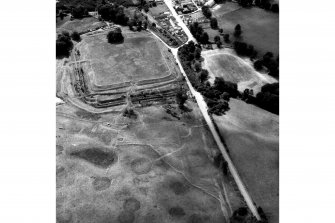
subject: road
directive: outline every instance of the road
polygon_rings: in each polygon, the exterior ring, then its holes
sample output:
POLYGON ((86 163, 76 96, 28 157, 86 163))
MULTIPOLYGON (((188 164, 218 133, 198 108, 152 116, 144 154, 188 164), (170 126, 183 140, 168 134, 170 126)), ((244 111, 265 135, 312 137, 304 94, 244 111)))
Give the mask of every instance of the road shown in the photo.
MULTIPOLYGON (((178 48, 172 48, 166 45, 171 51, 174 56, 183 75, 192 94, 195 98, 205 120, 219 148, 224 158, 228 164, 229 169, 237 185, 249 208, 255 217, 259 220, 261 219, 258 213, 257 209, 252 200, 233 163, 227 151, 220 138, 219 134, 216 130, 212 121, 207 111, 207 105, 202 95, 194 89, 187 76, 180 62, 178 55, 178 48)), ((190 39, 188 41, 192 40, 196 43, 197 42, 194 38, 185 24, 180 17, 175 11, 172 5, 172 0, 165 0, 166 4, 177 21, 179 26, 183 28, 184 31, 190 39)))

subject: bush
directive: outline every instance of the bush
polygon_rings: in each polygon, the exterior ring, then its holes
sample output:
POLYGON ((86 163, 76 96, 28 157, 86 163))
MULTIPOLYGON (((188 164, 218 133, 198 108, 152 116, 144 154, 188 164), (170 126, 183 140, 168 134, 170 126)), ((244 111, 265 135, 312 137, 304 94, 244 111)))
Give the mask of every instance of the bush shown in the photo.
POLYGON ((123 36, 120 28, 116 28, 115 30, 110 31, 107 35, 107 39, 109 43, 113 44, 118 43, 122 43, 124 41, 124 37, 123 36))
POLYGON ((217 29, 218 28, 218 24, 217 19, 212 17, 210 20, 210 25, 212 29, 217 29))
POLYGON ((203 6, 202 9, 203 15, 207 18, 211 18, 212 14, 209 7, 207 6, 203 6))
POLYGON ((62 33, 58 35, 56 42, 56 58, 63 57, 63 56, 68 57, 70 54, 71 49, 72 51, 73 45, 73 44, 71 40, 70 36, 68 32, 62 32, 62 33))
POLYGON ((263 64, 262 60, 258 60, 254 62, 254 68, 259 71, 260 70, 262 69, 263 65, 263 64))
POLYGON ((77 41, 75 42, 79 42, 81 39, 80 35, 77 31, 73 31, 75 32, 72 32, 71 36, 72 40, 77 41))
POLYGON ((75 18, 83 18, 83 17, 88 15, 88 13, 87 9, 80 5, 72 9, 72 16, 75 18))

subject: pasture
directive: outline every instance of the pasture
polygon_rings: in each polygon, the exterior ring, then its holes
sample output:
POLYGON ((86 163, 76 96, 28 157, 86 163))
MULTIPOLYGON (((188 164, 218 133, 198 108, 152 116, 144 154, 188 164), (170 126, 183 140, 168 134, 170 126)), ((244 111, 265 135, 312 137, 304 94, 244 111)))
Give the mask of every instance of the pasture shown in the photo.
MULTIPOLYGON (((219 27, 223 29, 224 34, 228 33, 232 37, 229 39, 234 40, 233 33, 234 33, 234 29, 237 24, 240 24, 242 29, 242 34, 240 40, 241 40, 249 44, 252 44, 259 53, 259 56, 263 56, 266 52, 271 51, 276 57, 279 53, 279 14, 274 13, 266 11, 262 9, 255 7, 250 8, 243 8, 233 11, 227 13, 221 9, 212 11, 213 15, 217 18, 219 27)), ((203 26, 210 36, 210 39, 214 38, 215 35, 218 35, 218 32, 213 30, 211 32, 210 29, 209 24, 203 26)))
POLYGON ((270 76, 266 74, 256 71, 251 63, 247 59, 243 59, 237 56, 232 50, 226 49, 216 49, 218 50, 204 51, 202 53, 202 57, 204 58, 203 67, 209 71, 210 77, 209 81, 213 84, 215 77, 221 77, 228 81, 238 84, 238 90, 242 92, 247 88, 253 89, 254 93, 258 93, 263 85, 267 83, 272 83, 277 81, 270 76))
POLYGON ((57 107, 57 156, 56 160, 57 198, 57 222, 141 222, 145 223, 154 222, 170 223, 175 222, 200 222, 227 223, 225 215, 245 204, 231 178, 222 175, 222 171, 213 165, 212 156, 217 150, 215 142, 209 131, 203 124, 201 113, 195 103, 189 101, 186 106, 193 110, 183 114, 176 105, 171 105, 178 114, 180 119, 168 114, 162 106, 140 107, 134 109, 138 119, 131 119, 115 113, 102 114, 93 121, 88 116, 77 118, 76 108, 65 104, 57 107), (112 140, 107 143, 99 137, 101 133, 110 135, 112 140), (102 124, 109 121, 109 128, 102 124), (222 190, 222 184, 225 188, 226 194, 222 190))
POLYGON ((218 127, 219 131, 227 146, 231 157, 251 196, 257 205, 262 207, 270 222, 275 223, 279 223, 279 117, 276 115, 261 109, 253 105, 247 104, 241 100, 231 99, 229 103, 230 109, 224 116, 213 116, 215 122, 218 127))
POLYGON ((163 50, 157 41, 149 35, 139 35, 133 36, 129 34, 124 34, 124 42, 120 44, 111 44, 107 42, 106 33, 99 35, 85 37, 77 46, 84 60, 90 61, 90 66, 88 66, 88 73, 94 77, 96 85, 104 85, 122 83, 128 81, 136 82, 141 80, 158 78, 166 76, 170 74, 169 65, 167 64, 167 60, 163 55, 163 50))

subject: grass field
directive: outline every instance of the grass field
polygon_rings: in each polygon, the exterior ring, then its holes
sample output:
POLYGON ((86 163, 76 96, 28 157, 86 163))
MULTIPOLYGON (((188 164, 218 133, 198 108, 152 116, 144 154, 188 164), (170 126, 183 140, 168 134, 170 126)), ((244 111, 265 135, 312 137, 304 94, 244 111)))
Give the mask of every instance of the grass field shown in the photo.
MULTIPOLYGON (((249 8, 251 9, 244 8, 234 11, 227 13, 220 9, 215 11, 213 11, 213 15, 218 19, 219 27, 223 29, 223 33, 229 33, 231 36, 231 40, 234 40, 233 35, 234 29, 237 24, 240 24, 242 28, 242 36, 241 40, 246 42, 246 43, 254 45, 255 49, 259 52, 259 57, 269 51, 273 52, 276 57, 279 52, 279 14, 268 12, 262 9, 255 7, 249 8)), ((209 31, 210 27, 209 26, 206 30, 212 39, 213 35, 217 35, 217 31, 209 31)))
POLYGON ((107 42, 106 35, 102 34, 102 35, 84 38, 80 44, 77 45, 84 59, 90 60, 91 68, 94 73, 94 77, 97 85, 102 85, 120 83, 128 81, 137 81, 147 79, 152 79, 167 76, 170 72, 166 61, 162 54, 160 47, 155 39, 147 35, 132 37, 125 36, 124 44, 111 44, 107 42))
POLYGON ((226 49, 221 50, 217 50, 205 51, 202 52, 202 56, 204 59, 203 67, 209 71, 210 77, 209 81, 213 84, 215 77, 223 77, 225 81, 230 81, 238 84, 238 91, 244 91, 245 88, 253 89, 254 93, 258 93, 263 85, 267 83, 272 83, 276 81, 275 79, 266 74, 263 74, 256 71, 251 64, 247 62, 243 59, 235 55, 233 51, 226 49))
POLYGON ((222 210, 231 213, 230 209, 234 210, 244 204, 234 182, 223 176, 221 171, 213 165, 211 157, 217 149, 215 142, 208 129, 203 126, 202 117, 197 105, 188 101, 187 106, 193 111, 181 114, 176 105, 172 105, 180 116, 179 120, 170 115, 160 106, 154 106, 134 109, 138 116, 137 120, 125 118, 120 114, 102 114, 95 120, 76 116, 76 108, 66 104, 57 107, 57 156, 56 160, 57 210, 57 222, 134 222, 145 223, 200 222, 223 223, 227 222, 222 210), (92 137, 101 134, 108 134, 112 135, 112 140, 106 144, 98 137, 92 137), (224 177, 225 194, 215 181, 221 183, 224 177), (220 203, 219 193, 224 195, 226 203, 220 203), (104 126, 105 121, 111 123, 109 127, 104 126))
POLYGON ((80 33, 86 32, 90 30, 91 29, 95 29, 100 27, 104 27, 106 25, 105 22, 102 22, 97 19, 93 17, 88 17, 84 18, 79 20, 79 19, 70 20, 66 22, 58 27, 57 28, 57 32, 62 31, 64 30, 70 32, 76 31, 80 33))
POLYGON ((214 120, 218 127, 221 135, 222 135, 229 150, 230 155, 248 190, 257 206, 261 206, 268 217, 270 223, 279 223, 279 117, 273 114, 239 100, 232 99, 229 103, 230 109, 225 116, 214 116, 214 120))
POLYGON ((157 16, 162 13, 170 11, 168 10, 170 9, 166 6, 165 2, 164 4, 159 4, 155 7, 153 7, 149 8, 149 12, 152 16, 156 17, 154 16, 157 16))

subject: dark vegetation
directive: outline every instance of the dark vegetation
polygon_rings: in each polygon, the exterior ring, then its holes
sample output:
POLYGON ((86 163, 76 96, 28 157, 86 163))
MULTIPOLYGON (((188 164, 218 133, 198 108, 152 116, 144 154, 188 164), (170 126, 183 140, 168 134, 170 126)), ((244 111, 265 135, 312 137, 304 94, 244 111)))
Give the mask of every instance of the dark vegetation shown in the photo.
POLYGON ((247 43, 240 41, 235 41, 233 46, 237 54, 241 56, 247 56, 253 59, 257 57, 258 52, 255 50, 253 45, 248 45, 247 43))
POLYGON ((221 115, 229 110, 229 101, 230 97, 239 98, 245 101, 256 105, 275 114, 279 114, 279 83, 271 84, 267 84, 263 86, 261 91, 255 97, 252 90, 247 89, 242 93, 238 91, 237 84, 225 80, 221 77, 216 77, 213 86, 207 81, 208 77, 208 71, 198 66, 201 64, 201 46, 191 41, 180 48, 179 47, 178 55, 181 61, 181 63, 193 87, 203 95, 208 107, 208 112, 211 114, 221 115))
POLYGON ((77 151, 70 153, 70 155, 78 158, 83 159, 93 164, 103 168, 106 168, 114 163, 116 159, 116 154, 113 152, 107 152, 100 150, 102 149, 95 148, 92 148, 88 149, 77 151))
POLYGON ((254 66, 256 70, 262 70, 264 66, 265 67, 266 67, 269 72, 269 75, 275 77, 275 78, 279 78, 279 55, 275 60, 272 52, 267 52, 261 59, 257 60, 254 62, 254 66))
POLYGON ((128 108, 128 107, 124 110, 123 115, 125 117, 127 117, 131 119, 137 119, 137 115, 133 109, 132 108, 128 108))
POLYGON ((247 207, 241 207, 239 208, 233 212, 233 214, 230 219, 230 222, 233 223, 266 223, 263 221, 258 221, 249 211, 247 207))
POLYGON ((198 22, 195 22, 191 24, 189 28, 190 28, 190 31, 197 41, 202 44, 207 44, 209 39, 209 37, 208 35, 199 24, 198 22))
POLYGON ((279 13, 279 5, 276 3, 272 4, 271 5, 270 0, 255 0, 255 4, 256 6, 264 9, 270 11, 270 10, 275 13, 279 13))
POLYGON ((180 87, 177 92, 176 95, 176 101, 179 107, 180 108, 184 108, 184 104, 186 101, 188 97, 187 98, 186 89, 184 88, 180 87))
POLYGON ((204 97, 209 109, 209 113, 220 115, 224 114, 229 108, 228 102, 230 97, 236 97, 240 94, 237 89, 237 84, 230 82, 226 81, 222 78, 216 78, 213 86, 207 81, 208 77, 208 71, 204 69, 197 70, 195 64, 200 63, 201 59, 200 53, 201 53, 201 45, 195 45, 192 41, 179 48, 178 55, 181 61, 183 67, 190 81, 195 89, 201 93, 204 97))
POLYGON ((212 15, 210 8, 207 6, 203 6, 202 8, 202 12, 206 18, 210 19, 212 15))
POLYGON ((56 58, 68 57, 70 55, 70 51, 71 51, 73 47, 73 42, 72 44, 71 38, 69 33, 65 31, 63 31, 60 35, 59 33, 56 42, 56 58))
POLYGON ((77 41, 75 42, 79 42, 81 39, 80 35, 77 31, 73 31, 75 32, 72 32, 71 36, 72 40, 77 41))
POLYGON ((126 26, 128 22, 129 18, 129 17, 125 15, 124 11, 124 7, 117 4, 103 4, 105 5, 100 5, 98 8, 98 12, 103 20, 114 22, 114 23, 126 26))
POLYGON ((255 96, 253 95, 253 91, 249 89, 245 89, 245 90, 242 95, 242 100, 246 101, 248 103, 254 104, 266 110, 276 114, 279 114, 279 83, 275 83, 271 84, 266 84, 261 88, 261 92, 260 92, 255 96))
POLYGON ((234 36, 237 37, 237 38, 241 36, 242 30, 240 24, 237 24, 235 27, 234 32, 234 36))
POLYGON ((107 37, 108 42, 112 44, 122 43, 124 40, 124 36, 123 38, 122 32, 120 28, 115 28, 115 29, 108 32, 107 37))

